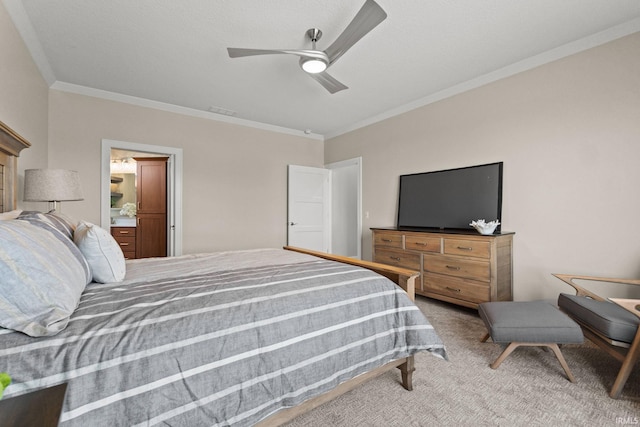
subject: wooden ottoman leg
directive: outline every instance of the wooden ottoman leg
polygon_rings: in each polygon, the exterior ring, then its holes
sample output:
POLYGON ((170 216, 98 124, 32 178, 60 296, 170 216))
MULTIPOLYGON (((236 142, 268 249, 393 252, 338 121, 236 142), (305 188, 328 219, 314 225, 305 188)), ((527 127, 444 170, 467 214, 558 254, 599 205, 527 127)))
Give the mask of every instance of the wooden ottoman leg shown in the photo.
POLYGON ((561 351, 556 343, 551 343, 553 344, 543 344, 548 347, 553 351, 564 370, 568 378, 571 382, 575 382, 575 379, 572 374, 569 368, 567 363, 562 354, 561 351))
POLYGON ((487 332, 481 340, 482 343, 483 341, 483 343, 487 341, 490 336, 490 333, 487 332))
POLYGON ((500 365, 520 344, 521 343, 511 342, 505 349, 502 353, 490 366, 493 369, 497 369, 500 365))

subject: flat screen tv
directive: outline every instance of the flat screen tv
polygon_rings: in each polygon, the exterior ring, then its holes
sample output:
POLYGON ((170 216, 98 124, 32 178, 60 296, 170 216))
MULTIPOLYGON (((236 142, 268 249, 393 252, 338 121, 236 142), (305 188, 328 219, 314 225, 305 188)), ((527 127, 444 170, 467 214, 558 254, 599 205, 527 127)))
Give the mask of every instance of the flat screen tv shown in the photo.
MULTIPOLYGON (((407 229, 415 228, 436 229, 473 229, 469 224, 472 220, 484 219, 488 222, 497 219, 501 221, 502 199, 502 182, 503 162, 445 170, 404 175, 400 175, 397 227, 407 229)), ((500 233, 500 226, 495 230, 500 233)))

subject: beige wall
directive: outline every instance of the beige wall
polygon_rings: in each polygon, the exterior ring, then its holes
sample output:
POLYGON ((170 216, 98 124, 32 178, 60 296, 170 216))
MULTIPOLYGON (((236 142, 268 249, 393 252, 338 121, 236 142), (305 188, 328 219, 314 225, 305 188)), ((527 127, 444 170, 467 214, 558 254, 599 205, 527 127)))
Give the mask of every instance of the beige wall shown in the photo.
MULTIPOLYGON (((33 143, 20 157, 19 200, 22 196, 23 171, 27 168, 53 167, 79 169, 83 182, 86 201, 65 203, 65 213, 99 223, 100 145, 102 138, 184 148, 184 251, 188 252, 282 245, 286 239, 286 165, 290 163, 313 166, 363 156, 363 211, 370 215, 363 219, 365 258, 370 256, 370 227, 394 225, 399 174, 501 161, 505 161, 503 229, 516 231, 514 254, 516 299, 554 298, 562 288, 549 273, 570 272, 640 278, 640 190, 640 54, 639 33, 329 140, 324 144, 303 138, 49 90, 4 8, 0 2, 0 119, 33 143)), ((22 208, 47 208, 43 206, 19 202, 22 208)))
POLYGON ((398 178, 400 174, 443 169, 499 161, 504 161, 503 230, 516 231, 514 243, 514 291, 516 300, 555 299, 559 290, 567 291, 550 273, 559 272, 640 278, 640 60, 640 32, 630 36, 453 97, 329 140, 325 145, 325 159, 328 163, 359 156, 363 157, 363 212, 369 212, 369 219, 363 218, 364 258, 371 257, 371 226, 394 226, 396 211, 398 178))
POLYGON ((32 146, 22 152, 19 161, 19 183, 18 196, 19 206, 26 206, 21 202, 23 191, 24 168, 46 168, 47 162, 48 88, 31 57, 6 10, 4 4, 0 1, 0 50, 1 54, 0 65, 0 120, 30 142, 32 146))
POLYGON ((286 243, 287 165, 323 166, 323 142, 300 137, 109 101, 86 96, 51 90, 49 100, 50 121, 49 148, 50 163, 56 167, 78 170, 81 176, 85 201, 63 204, 64 212, 72 216, 100 224, 100 170, 101 140, 105 139, 179 148, 183 149, 184 162, 183 193, 183 241, 184 253, 219 250, 282 246, 286 243))

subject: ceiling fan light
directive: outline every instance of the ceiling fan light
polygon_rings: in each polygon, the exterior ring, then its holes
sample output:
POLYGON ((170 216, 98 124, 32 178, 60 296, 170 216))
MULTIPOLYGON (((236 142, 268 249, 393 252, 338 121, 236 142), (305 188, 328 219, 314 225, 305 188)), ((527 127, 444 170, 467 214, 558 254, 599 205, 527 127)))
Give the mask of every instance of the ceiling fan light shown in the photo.
POLYGON ((327 63, 319 59, 315 59, 311 58, 301 62, 301 66, 304 71, 311 74, 316 74, 325 71, 327 67, 327 63))

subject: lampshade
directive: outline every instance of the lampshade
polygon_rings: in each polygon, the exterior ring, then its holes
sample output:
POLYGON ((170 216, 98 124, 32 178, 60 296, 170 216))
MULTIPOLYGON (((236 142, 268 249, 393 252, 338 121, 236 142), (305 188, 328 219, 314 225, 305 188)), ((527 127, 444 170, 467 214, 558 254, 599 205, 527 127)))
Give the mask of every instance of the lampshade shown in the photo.
POLYGON ((58 169, 25 169, 24 198, 25 201, 46 201, 51 202, 84 200, 81 189, 79 175, 77 171, 58 169))

